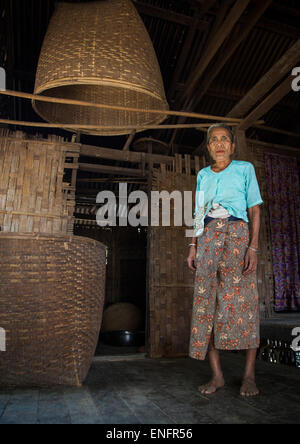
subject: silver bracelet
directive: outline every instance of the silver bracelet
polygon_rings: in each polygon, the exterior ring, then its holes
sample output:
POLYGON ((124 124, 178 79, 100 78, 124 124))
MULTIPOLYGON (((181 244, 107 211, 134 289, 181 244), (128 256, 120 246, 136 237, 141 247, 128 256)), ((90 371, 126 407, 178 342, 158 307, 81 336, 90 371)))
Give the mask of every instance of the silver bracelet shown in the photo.
POLYGON ((196 248, 197 244, 192 243, 188 245, 191 246, 195 246, 196 248))
POLYGON ((248 246, 248 249, 250 249, 254 251, 258 254, 260 253, 260 250, 252 247, 250 246, 248 246))

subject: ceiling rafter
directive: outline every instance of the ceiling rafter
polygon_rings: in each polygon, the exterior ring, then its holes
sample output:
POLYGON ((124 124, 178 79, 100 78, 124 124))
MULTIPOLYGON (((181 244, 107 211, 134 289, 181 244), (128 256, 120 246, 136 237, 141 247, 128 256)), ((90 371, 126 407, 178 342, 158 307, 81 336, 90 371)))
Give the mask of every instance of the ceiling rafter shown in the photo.
POLYGON ((184 95, 188 102, 204 72, 222 45, 226 39, 230 34, 241 16, 245 11, 251 0, 237 0, 234 6, 216 33, 213 34, 211 39, 208 43, 208 45, 200 60, 195 68, 194 72, 191 75, 187 83, 188 85, 184 95))
MULTIPOLYGON (((201 59, 206 62, 201 66, 200 71, 196 71, 200 64, 199 63, 195 70, 194 79, 198 78, 198 82, 194 83, 194 87, 192 90, 190 85, 188 90, 185 94, 186 99, 184 105, 184 109, 195 109, 202 98, 211 85, 213 81, 227 62, 261 17, 272 2, 272 0, 267 0, 263 2, 259 2, 249 13, 247 23, 235 38, 229 41, 217 58, 214 64, 211 65, 208 74, 199 86, 199 81, 209 64, 207 60, 212 61, 214 57, 223 45, 224 41, 229 35, 233 31, 234 27, 245 10, 249 2, 244 2, 242 3, 238 0, 237 1, 227 17, 219 29, 219 31, 215 37, 213 36, 205 55, 207 58, 201 59)), ((174 143, 178 132, 174 131, 171 139, 170 146, 174 143)), ((182 123, 187 119, 180 119, 180 123, 182 123)))
MULTIPOLYGON (((198 61, 209 37, 208 31, 215 33, 225 23, 220 10, 227 0, 210 0, 216 4, 208 8, 209 0, 171 0, 167 1, 133 0, 136 7, 144 19, 163 67, 168 67, 163 73, 165 85, 169 87, 168 97, 172 109, 184 109, 177 99, 182 95, 185 88, 184 82, 192 67, 198 61), (186 43, 187 55, 180 55, 189 33, 190 42, 186 43), (198 14, 198 26, 193 25, 198 14), (157 43, 161 33, 163 42, 157 43), (194 37, 190 27, 194 27, 194 37), (169 92, 172 92, 171 101, 169 92)), ((34 67, 30 60, 35 58, 30 55, 37 52, 54 6, 55 0, 46 0, 37 8, 33 8, 35 1, 29 1, 25 8, 22 1, 16 0, 19 10, 19 14, 12 14, 9 29, 16 29, 9 39, 2 26, 0 32, 10 59, 6 77, 15 82, 16 89, 30 92, 31 85, 34 78, 34 67), (15 40, 14 44, 15 50, 14 57, 23 52, 23 57, 18 57, 18 64, 12 66, 12 53, 9 49, 12 36, 15 40)), ((262 41, 262 57, 257 59, 260 63, 258 72, 265 74, 262 64, 268 53, 272 61, 276 60, 276 54, 280 54, 300 36, 300 30, 296 28, 296 20, 300 10, 294 8, 295 2, 288 0, 273 0, 267 15, 262 16, 256 24, 250 39, 254 46, 246 48, 252 51, 257 40, 262 41)), ((225 115, 235 103, 240 101, 244 91, 248 91, 258 77, 258 73, 254 65, 237 74, 236 81, 228 83, 217 80, 208 85, 224 55, 229 54, 228 50, 232 33, 228 39, 224 42, 203 74, 196 92, 201 94, 200 88, 208 86, 203 103, 203 112, 225 115), (219 100, 215 100, 216 95, 219 100)), ((286 100, 282 100, 265 116, 270 135, 272 126, 283 128, 288 132, 293 131, 291 120, 284 117, 290 112, 297 114, 297 101, 295 95, 289 94, 286 100)), ((10 118, 17 111, 17 118, 24 120, 31 120, 31 109, 25 106, 19 107, 19 100, 11 99, 7 108, 10 118)), ((184 151, 181 142, 185 145, 195 145, 194 132, 183 131, 178 134, 174 150, 184 151)), ((248 10, 240 17, 235 28, 235 36, 239 37, 240 30, 249 22, 249 14, 262 0, 252 0, 248 10)), ((247 116, 266 95, 267 91, 241 117, 247 116)), ((168 141, 174 131, 170 130, 162 134, 162 140, 168 141)), ((15 0, 2 0, 1 5, 15 4, 15 0)), ((117 142, 127 150, 126 139, 117 142)), ((239 66, 237 52, 232 61, 239 66)), ((86 1, 84 0, 56 0, 57 1, 86 1)), ((235 0, 229 0, 231 8, 235 0)), ((299 66, 300 60, 293 66, 299 66)), ((269 134, 265 130, 264 137, 269 134)), ((113 144, 118 144, 114 139, 113 144)))
POLYGON ((214 80, 221 71, 225 65, 233 55, 242 42, 246 39, 250 32, 265 12, 272 2, 272 0, 264 0, 266 1, 257 3, 256 7, 249 12, 248 17, 247 24, 245 24, 236 36, 232 39, 228 41, 219 53, 215 61, 210 67, 205 76, 203 80, 200 84, 199 91, 192 103, 192 106, 188 107, 195 109, 206 92, 212 84, 214 80))
POLYGON ((247 130, 253 123, 259 119, 271 109, 284 97, 290 92, 292 91, 292 82, 294 78, 293 76, 289 75, 283 82, 262 101, 243 121, 238 127, 238 130, 247 130))
POLYGON ((286 52, 258 82, 254 86, 234 107, 227 115, 229 117, 237 117, 241 118, 245 116, 258 101, 263 98, 265 94, 289 72, 300 60, 300 39, 298 39, 295 44, 290 47, 286 52))
MULTIPOLYGON (((190 26, 193 22, 193 16, 188 16, 188 15, 171 11, 170 10, 155 6, 145 3, 139 0, 134 0, 135 6, 139 12, 139 13, 153 17, 163 19, 163 20, 187 26, 190 26)), ((202 29, 209 24, 205 21, 200 21, 198 25, 200 29, 202 29)))

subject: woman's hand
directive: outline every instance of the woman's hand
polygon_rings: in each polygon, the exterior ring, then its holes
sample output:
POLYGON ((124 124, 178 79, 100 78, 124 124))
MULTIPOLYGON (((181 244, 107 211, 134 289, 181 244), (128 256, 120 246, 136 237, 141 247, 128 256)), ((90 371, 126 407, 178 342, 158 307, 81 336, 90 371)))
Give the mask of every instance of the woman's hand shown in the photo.
POLYGON ((196 247, 191 245, 189 255, 187 259, 188 265, 188 266, 191 270, 196 271, 195 262, 196 264, 196 247))
POLYGON ((242 272, 243 276, 247 276, 251 273, 255 272, 257 268, 258 261, 257 257, 257 253, 255 251, 248 249, 247 250, 244 260, 244 268, 242 272))

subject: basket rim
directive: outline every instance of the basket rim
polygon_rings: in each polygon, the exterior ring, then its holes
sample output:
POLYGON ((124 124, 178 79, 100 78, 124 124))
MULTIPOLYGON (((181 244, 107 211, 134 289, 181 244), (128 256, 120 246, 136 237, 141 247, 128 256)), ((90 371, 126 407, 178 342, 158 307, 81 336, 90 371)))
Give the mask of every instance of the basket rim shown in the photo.
POLYGON ((76 86, 80 85, 89 86, 106 86, 135 91, 152 97, 156 99, 169 109, 169 105, 167 101, 165 96, 159 95, 148 89, 132 83, 124 81, 119 80, 107 79, 98 79, 94 77, 84 77, 84 79, 77 77, 72 78, 68 77, 54 81, 48 82, 45 84, 34 88, 34 94, 40 94, 46 91, 56 88, 67 86, 76 86))
MULTIPOLYGON (((80 128, 79 124, 77 130, 84 134, 95 135, 125 135, 130 134, 133 130, 123 129, 121 125, 118 129, 105 129, 97 130, 97 128, 93 129, 80 128)), ((160 102, 162 106, 161 110, 165 111, 169 110, 169 105, 166 99, 151 93, 146 94, 145 91, 140 88, 140 90, 136 89, 137 92, 141 92, 144 94, 154 98, 160 102)), ((51 123, 55 123, 47 117, 44 114, 39 108, 37 99, 32 99, 32 106, 36 113, 45 121, 51 123)), ((146 127, 148 125, 159 124, 163 122, 168 117, 164 114, 162 115, 157 114, 153 119, 149 120, 145 123, 146 127)), ((66 83, 57 87, 80 85, 85 85, 89 86, 91 84, 84 82, 76 82, 72 83, 66 83)), ((37 94, 42 95, 41 93, 49 91, 48 89, 40 89, 34 92, 37 94)), ((74 132, 74 128, 69 128, 67 124, 64 128, 65 130, 70 132, 74 132)), ((142 132, 146 129, 142 128, 135 131, 138 132, 142 132)), ((55 103, 49 102, 49 104, 56 105, 55 103)), ((99 82, 94 82, 99 86, 99 82)), ((140 123, 137 127, 141 127, 140 123)), ((79 105, 73 105, 76 106, 81 106, 79 105)), ((115 87, 117 85, 112 85, 115 87)))
POLYGON ((4 239, 29 240, 36 240, 51 241, 53 240, 63 242, 67 242, 71 243, 78 240, 98 246, 101 246, 106 249, 107 245, 99 241, 87 237, 70 234, 54 233, 24 233, 0 232, 0 241, 4 239))

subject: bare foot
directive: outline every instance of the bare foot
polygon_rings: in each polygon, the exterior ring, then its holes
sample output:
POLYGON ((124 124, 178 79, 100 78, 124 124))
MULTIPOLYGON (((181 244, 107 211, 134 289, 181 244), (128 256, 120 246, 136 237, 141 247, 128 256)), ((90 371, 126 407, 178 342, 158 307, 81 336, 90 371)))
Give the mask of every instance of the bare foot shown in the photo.
POLYGON ((257 387, 254 379, 248 378, 244 378, 242 384, 240 391, 240 394, 243 396, 248 396, 246 397, 255 396, 259 394, 259 391, 257 387))
POLYGON ((203 394, 208 394, 208 395, 213 393, 217 391, 216 390, 224 386, 225 384, 225 382, 222 376, 220 377, 214 377, 206 384, 198 387, 198 390, 203 394))

